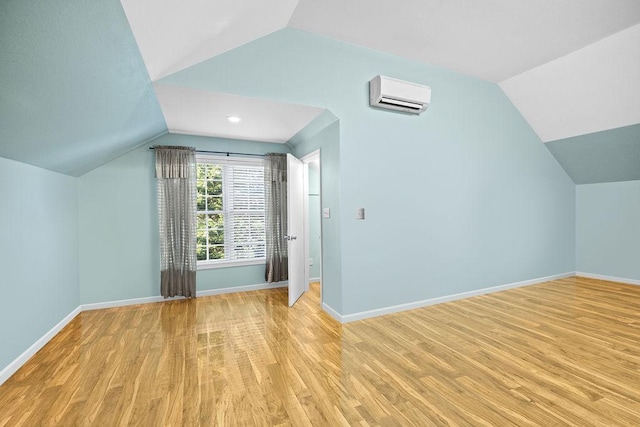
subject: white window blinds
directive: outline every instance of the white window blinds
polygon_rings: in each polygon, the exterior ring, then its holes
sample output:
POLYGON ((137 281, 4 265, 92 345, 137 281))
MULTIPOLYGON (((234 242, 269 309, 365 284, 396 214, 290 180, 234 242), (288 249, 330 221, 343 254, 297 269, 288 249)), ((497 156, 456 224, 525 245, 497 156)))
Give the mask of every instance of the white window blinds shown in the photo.
POLYGON ((264 169, 261 159, 241 159, 199 155, 197 159, 199 171, 198 194, 198 261, 202 263, 221 264, 252 260, 265 259, 265 218, 264 169))

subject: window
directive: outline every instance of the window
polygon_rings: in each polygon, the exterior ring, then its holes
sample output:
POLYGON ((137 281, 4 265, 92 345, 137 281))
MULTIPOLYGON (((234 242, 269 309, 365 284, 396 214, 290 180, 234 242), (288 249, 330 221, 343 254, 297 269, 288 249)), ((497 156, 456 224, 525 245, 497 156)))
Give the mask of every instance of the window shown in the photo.
POLYGON ((243 159, 198 155, 197 160, 197 256, 199 268, 264 263, 266 249, 265 232, 264 168, 261 159, 243 159))

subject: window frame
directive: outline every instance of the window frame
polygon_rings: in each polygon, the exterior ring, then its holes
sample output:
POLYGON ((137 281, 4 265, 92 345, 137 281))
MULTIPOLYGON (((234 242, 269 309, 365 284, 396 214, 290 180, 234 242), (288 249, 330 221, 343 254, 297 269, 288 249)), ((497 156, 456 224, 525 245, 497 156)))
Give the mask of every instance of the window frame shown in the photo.
MULTIPOLYGON (((263 166, 262 158, 257 158, 222 156, 209 154, 199 153, 196 156, 196 164, 209 164, 239 166, 263 166)), ((266 255, 265 257, 245 259, 223 260, 201 260, 196 262, 197 270, 202 270, 255 265, 266 265, 266 255)), ((228 191, 227 186, 229 181, 223 168, 222 183, 223 207, 222 212, 226 212, 225 197, 228 191)), ((225 226, 224 230, 225 234, 225 240, 226 240, 228 228, 227 222, 229 218, 225 214, 224 219, 225 226)), ((202 211, 197 211, 198 214, 202 211)))

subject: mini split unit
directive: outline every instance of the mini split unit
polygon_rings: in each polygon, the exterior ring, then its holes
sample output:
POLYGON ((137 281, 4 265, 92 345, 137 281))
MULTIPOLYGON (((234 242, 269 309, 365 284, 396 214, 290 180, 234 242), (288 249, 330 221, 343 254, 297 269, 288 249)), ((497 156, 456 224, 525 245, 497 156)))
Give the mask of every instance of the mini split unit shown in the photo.
POLYGON ((428 108, 431 96, 431 87, 379 75, 370 80, 370 104, 372 107, 395 110, 415 114, 420 114, 428 108))

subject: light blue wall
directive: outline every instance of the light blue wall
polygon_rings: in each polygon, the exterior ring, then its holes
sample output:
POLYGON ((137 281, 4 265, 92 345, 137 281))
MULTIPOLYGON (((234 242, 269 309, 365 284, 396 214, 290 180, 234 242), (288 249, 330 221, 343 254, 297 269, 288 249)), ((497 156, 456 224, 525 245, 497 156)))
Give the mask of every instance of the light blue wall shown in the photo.
POLYGON ((339 226, 341 273, 342 300, 339 312, 346 314, 572 271, 575 267, 575 186, 497 85, 424 64, 291 29, 284 29, 164 79, 171 84, 323 107, 339 117, 339 226), (414 116, 373 109, 368 106, 368 82, 377 73, 432 86, 432 104, 424 115, 414 116), (366 221, 355 220, 355 210, 366 207, 366 221))
POLYGON ((587 273, 611 276, 625 279, 640 280, 640 180, 623 182, 580 185, 576 187, 576 216, 577 242, 576 247, 577 271, 587 273))
POLYGON ((1 273, 0 288, 2 295, 0 299, 0 371, 21 354, 79 305, 77 209, 77 179, 0 157, 0 269, 1 273))
POLYGON ((498 86, 436 69, 406 70, 398 64, 374 67, 381 73, 432 85, 432 105, 423 116, 413 117, 360 107, 353 127, 348 127, 349 119, 340 119, 345 130, 341 137, 343 216, 343 314, 352 313, 574 271, 575 221, 575 186, 498 86), (355 220, 355 210, 360 207, 366 208, 366 221, 355 220))
POLYGON ((309 165, 308 172, 309 181, 308 196, 308 205, 309 243, 309 256, 313 263, 310 267, 309 275, 310 279, 320 278, 321 274, 320 265, 321 243, 321 216, 320 193, 320 176, 319 171, 313 165, 309 165))
POLYGON ((153 152, 145 147, 137 149, 106 164, 84 175, 79 178, 80 281, 80 303, 100 302, 159 295, 159 250, 153 152))
MULTIPOLYGON (((286 152, 290 149, 286 145, 167 134, 80 177, 79 182, 80 278, 81 287, 80 298, 82 303, 89 303, 155 296, 159 295, 159 242, 157 217, 156 184, 154 173, 154 153, 148 149, 149 145, 173 145, 192 146, 202 150, 231 151, 249 153, 286 152)), ((264 265, 203 270, 197 272, 197 290, 206 290, 264 283, 264 265)))
POLYGON ((69 0, 58 2, 35 0, 7 0, 0 3, 0 156, 77 176, 124 153, 167 130, 152 84, 120 1, 114 0, 95 1, 69 0))

